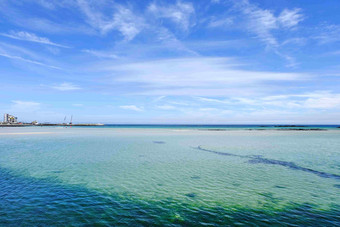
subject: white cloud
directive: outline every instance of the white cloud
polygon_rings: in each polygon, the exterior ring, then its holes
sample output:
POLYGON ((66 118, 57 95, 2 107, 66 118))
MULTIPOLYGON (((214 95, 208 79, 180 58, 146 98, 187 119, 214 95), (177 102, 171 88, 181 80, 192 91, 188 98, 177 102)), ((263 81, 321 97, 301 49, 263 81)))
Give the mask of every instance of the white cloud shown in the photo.
POLYGON ((1 1, 0 13, 3 19, 5 17, 8 22, 19 27, 24 27, 25 29, 41 31, 45 34, 48 33, 52 34, 61 33, 64 35, 67 34, 93 34, 94 31, 83 24, 78 23, 77 17, 72 12, 72 17, 67 19, 53 16, 57 12, 46 12, 46 8, 49 9, 58 9, 62 7, 63 12, 69 10, 75 5, 73 0, 47 0, 43 2, 48 2, 50 7, 46 4, 41 3, 39 0, 33 1, 29 0, 19 1, 1 1), (33 14, 31 9, 29 10, 31 6, 37 11, 33 14), (30 1, 31 4, 26 4, 25 1, 30 1), (40 8, 42 5, 44 9, 40 8), (32 5, 34 4, 40 4, 38 5, 32 5))
POLYGON ((274 31, 281 31, 293 30, 304 18, 303 14, 301 14, 301 9, 297 8, 291 9, 284 9, 277 17, 273 11, 267 9, 263 9, 256 5, 251 3, 247 0, 238 1, 234 0, 235 5, 245 17, 245 29, 250 32, 256 35, 256 37, 264 43, 265 43, 267 48, 274 50, 274 53, 283 58, 288 62, 287 67, 294 67, 298 64, 293 57, 283 53, 279 50, 280 46, 277 38, 274 34, 274 31))
POLYGON ((117 59, 118 57, 118 56, 109 52, 100 51, 94 50, 90 50, 87 49, 83 50, 83 52, 88 53, 94 56, 101 58, 106 58, 117 59))
POLYGON ((273 96, 267 96, 260 98, 247 99, 241 98, 235 98, 239 103, 243 103, 249 105, 262 106, 266 106, 271 107, 276 106, 284 109, 291 108, 296 110, 301 109, 332 109, 340 107, 340 94, 328 92, 329 91, 315 91, 313 92, 298 94, 277 95, 273 96))
POLYGON ((226 58, 180 58, 174 59, 114 65, 110 64, 105 66, 102 65, 95 70, 110 72, 116 76, 112 76, 112 83, 138 84, 142 88, 142 92, 137 91, 135 86, 136 94, 140 93, 144 94, 163 95, 191 95, 195 96, 199 95, 208 96, 232 94, 248 94, 257 89, 262 90, 271 83, 286 81, 297 81, 305 79, 309 76, 301 73, 286 73, 258 71, 243 70, 235 68, 235 63, 232 59, 226 58))
POLYGON ((318 44, 326 44, 340 41, 340 25, 334 25, 322 24, 318 29, 317 27, 318 34, 313 37, 315 39, 320 43, 318 44))
POLYGON ((64 91, 70 91, 82 89, 80 87, 71 83, 63 82, 65 83, 62 83, 58 85, 52 86, 52 88, 57 90, 64 91))
POLYGON ((203 102, 208 102, 217 103, 226 104, 230 104, 231 102, 227 100, 223 100, 208 98, 200 97, 196 97, 197 99, 203 102))
POLYGON ((12 103, 13 103, 13 107, 23 109, 37 108, 38 107, 42 104, 37 102, 27 101, 13 100, 12 103))
POLYGON ((113 25, 122 33, 126 40, 132 40, 143 28, 145 26, 142 18, 136 16, 128 9, 121 6, 117 8, 117 12, 114 17, 114 23, 113 25))
POLYGON ((267 44, 273 46, 277 46, 277 41, 273 35, 271 34, 271 30, 278 28, 277 22, 277 18, 275 17, 271 11, 261 9, 247 2, 242 8, 243 13, 249 17, 248 22, 248 29, 254 33, 263 41, 267 44))
POLYGON ((325 109, 337 108, 340 107, 340 94, 322 94, 324 95, 320 95, 317 97, 313 97, 309 98, 303 103, 304 107, 308 108, 325 109))
POLYGON ((200 55, 196 52, 190 49, 185 45, 168 29, 164 27, 157 27, 156 30, 158 38, 158 40, 162 42, 163 49, 165 47, 167 48, 165 49, 177 50, 191 56, 196 56, 200 55))
POLYGON ((247 0, 235 3, 239 8, 243 14, 247 16, 247 29, 257 35, 258 38, 268 45, 274 47, 278 47, 278 41, 272 33, 273 30, 278 29, 291 29, 298 25, 298 23, 303 20, 303 16, 300 12, 301 10, 297 8, 291 10, 289 9, 285 9, 278 15, 280 16, 275 16, 273 12, 269 10, 261 8, 253 4, 252 4, 247 0))
POLYGON ((193 17, 195 13, 195 9, 191 3, 184 3, 180 1, 177 1, 176 4, 170 5, 158 5, 155 3, 150 4, 148 8, 148 11, 153 14, 156 18, 166 18, 170 20, 180 26, 182 29, 187 30, 193 25, 194 25, 194 21, 193 17))
POLYGON ((288 10, 290 9, 285 9, 282 11, 277 19, 278 23, 283 27, 288 28, 292 28, 296 26, 300 22, 304 19, 303 15, 299 12, 301 12, 301 9, 295 8, 296 9, 288 10))
POLYGON ((89 2, 82 0, 78 0, 78 4, 82 12, 86 15, 88 24, 90 24, 94 29, 99 30, 102 34, 106 34, 112 30, 117 30, 124 36, 125 40, 131 40, 145 27, 143 18, 137 16, 129 9, 115 3, 108 5, 101 6, 99 2, 89 2), (104 10, 100 9, 106 7, 105 11, 110 11, 111 7, 113 9, 110 15, 103 14, 104 10))
POLYGON ((125 105, 123 106, 118 106, 122 109, 129 110, 140 112, 143 111, 143 108, 135 106, 136 105, 125 105))
MULTIPOLYGON (((37 111, 41 109, 41 103, 31 101, 13 100, 11 105, 8 111, 9 113, 13 113, 14 115, 22 113, 26 113, 30 112, 31 113, 37 111)), ((20 118, 19 115, 18 117, 20 118)))
POLYGON ((289 45, 291 44, 303 46, 304 45, 307 43, 307 39, 306 38, 298 37, 296 38, 291 38, 286 40, 281 43, 281 46, 289 45))
POLYGON ((21 31, 18 32, 12 31, 9 33, 0 33, 0 35, 14 39, 27 41, 32 42, 40 43, 55 46, 65 48, 70 48, 70 47, 63 45, 55 43, 51 41, 48 38, 40 37, 32 33, 21 31))
POLYGON ((60 70, 62 68, 54 66, 45 64, 41 62, 36 61, 28 59, 18 56, 11 55, 3 52, 0 52, 0 56, 11 59, 16 60, 17 60, 33 64, 42 66, 60 70))

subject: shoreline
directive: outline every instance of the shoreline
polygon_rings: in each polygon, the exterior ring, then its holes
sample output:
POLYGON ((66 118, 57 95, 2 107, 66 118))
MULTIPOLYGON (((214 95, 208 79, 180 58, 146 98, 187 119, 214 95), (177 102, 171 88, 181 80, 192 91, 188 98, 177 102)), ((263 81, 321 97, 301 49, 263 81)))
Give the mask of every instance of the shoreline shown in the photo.
POLYGON ((52 134, 56 132, 17 132, 13 133, 9 132, 7 133, 0 133, 0 135, 29 135, 44 134, 52 134))
POLYGON ((104 126, 104 124, 0 124, 0 128, 3 127, 35 127, 52 126, 61 126, 65 127, 72 126, 104 126))

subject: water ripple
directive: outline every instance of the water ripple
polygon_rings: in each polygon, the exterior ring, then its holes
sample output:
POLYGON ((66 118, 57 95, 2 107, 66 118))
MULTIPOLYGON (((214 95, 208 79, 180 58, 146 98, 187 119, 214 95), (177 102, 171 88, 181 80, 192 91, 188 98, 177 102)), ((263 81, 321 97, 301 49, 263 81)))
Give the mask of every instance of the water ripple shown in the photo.
MULTIPOLYGON (((317 222, 319 226, 340 225, 340 207, 336 205, 333 209, 326 211, 316 211, 312 205, 297 205, 284 211, 272 211, 272 212, 242 208, 236 208, 228 209, 217 206, 205 207, 194 206, 184 203, 179 203, 170 199, 154 203, 143 201, 135 201, 119 196, 102 194, 79 187, 73 187, 46 180, 40 180, 14 175, 8 171, 0 168, 0 225, 18 225, 25 226, 46 225, 129 225, 137 226, 164 225, 170 226, 175 225, 185 226, 208 225, 254 225, 269 226, 273 224, 288 225, 313 225, 317 222)), ((266 198, 273 199, 271 194, 262 194, 266 198)), ((196 197, 194 193, 189 193, 187 197, 196 197)))

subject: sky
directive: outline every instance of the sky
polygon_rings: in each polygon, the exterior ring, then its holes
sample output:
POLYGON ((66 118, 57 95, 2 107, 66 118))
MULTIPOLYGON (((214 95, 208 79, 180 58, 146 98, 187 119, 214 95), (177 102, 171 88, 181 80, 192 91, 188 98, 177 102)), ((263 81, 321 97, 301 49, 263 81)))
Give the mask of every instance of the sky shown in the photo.
POLYGON ((9 113, 17 116, 19 121, 58 122, 69 121, 72 114, 74 123, 155 124, 340 124, 340 2, 336 0, 321 1, 317 0, 204 0, 186 1, 142 0, 138 1, 106 0, 0 0, 0 114, 9 113))

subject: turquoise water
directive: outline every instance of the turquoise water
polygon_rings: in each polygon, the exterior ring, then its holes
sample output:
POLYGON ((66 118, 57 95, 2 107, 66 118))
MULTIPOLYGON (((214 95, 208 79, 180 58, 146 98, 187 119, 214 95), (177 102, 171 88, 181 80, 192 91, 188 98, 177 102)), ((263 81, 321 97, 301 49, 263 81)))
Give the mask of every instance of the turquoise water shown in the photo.
POLYGON ((276 130, 272 127, 268 130, 247 130, 261 127, 224 127, 225 131, 205 130, 217 127, 132 127, 107 126, 103 127, 72 128, 52 127, 0 128, 0 225, 87 225, 91 224, 114 225, 260 225, 282 224, 311 225, 319 224, 323 226, 340 225, 340 131, 332 127, 324 127, 328 131, 296 131, 276 130))

